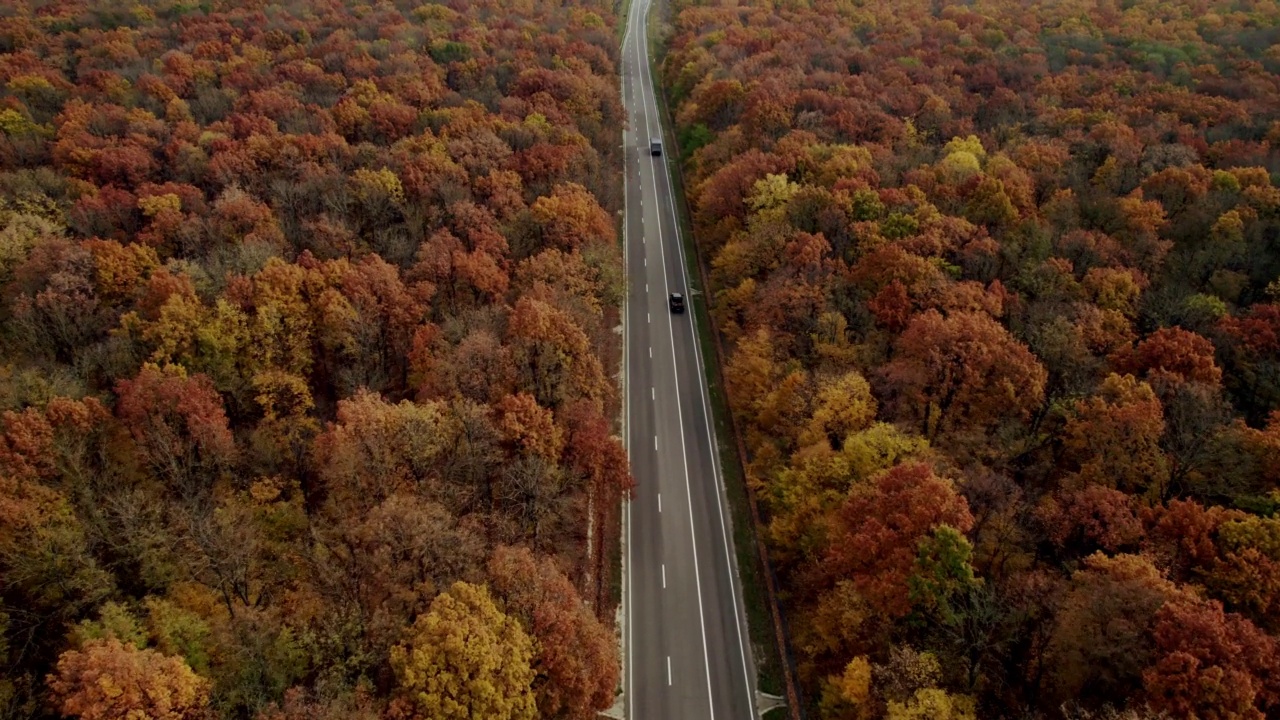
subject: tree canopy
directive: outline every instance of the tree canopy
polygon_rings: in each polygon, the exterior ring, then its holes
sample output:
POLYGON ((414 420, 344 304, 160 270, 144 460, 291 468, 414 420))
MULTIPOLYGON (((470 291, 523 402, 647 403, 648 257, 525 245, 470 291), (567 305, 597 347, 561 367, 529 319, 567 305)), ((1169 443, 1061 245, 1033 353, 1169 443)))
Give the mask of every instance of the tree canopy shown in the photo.
POLYGON ((621 500, 632 484, 618 429, 622 257, 615 215, 622 207, 616 8, 605 2, 228 2, 72 0, 7 3, 0 10, 0 715, 17 718, 200 718, 589 717, 611 705, 618 676, 613 604, 621 500))
POLYGON ((1154 0, 803 2, 677 0, 661 31, 661 79, 669 99, 711 314, 724 342, 726 395, 746 448, 748 483, 756 491, 803 694, 814 717, 1272 718, 1280 707, 1262 658, 1277 638, 1277 556, 1270 529, 1280 508, 1280 247, 1280 55, 1280 12, 1272 5, 1154 0))

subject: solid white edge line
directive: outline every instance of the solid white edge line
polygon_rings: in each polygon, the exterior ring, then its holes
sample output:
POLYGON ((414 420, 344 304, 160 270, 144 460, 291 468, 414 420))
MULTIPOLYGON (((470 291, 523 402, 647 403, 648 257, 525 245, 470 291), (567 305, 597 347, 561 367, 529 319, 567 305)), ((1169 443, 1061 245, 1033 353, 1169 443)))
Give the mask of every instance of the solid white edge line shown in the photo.
MULTIPOLYGON (((692 502, 691 484, 689 476, 687 450, 684 441, 683 418, 680 409, 680 398, 678 366, 674 345, 674 325, 671 314, 667 312, 669 336, 671 340, 672 366, 675 383, 677 418, 682 449, 681 453, 689 512, 691 547, 695 574, 695 587, 697 596, 702 644, 707 682, 709 717, 714 720, 714 689, 711 681, 709 655, 699 568, 692 502)), ((646 100, 644 75, 647 70, 648 47, 646 43, 638 43, 638 47, 644 51, 639 57, 641 74, 641 96, 644 109, 646 131, 652 137, 649 104, 646 100)), ((661 225, 659 221, 657 233, 663 271, 664 297, 670 294, 665 261, 665 250, 661 225)), ((657 177, 653 157, 648 155, 652 176, 657 177)), ((653 89, 650 80, 649 93, 651 97, 653 89)), ((657 185, 655 181, 655 197, 657 197, 657 185)), ((642 30, 640 37, 647 37, 642 30)), ((750 678, 746 679, 750 688, 750 678)), ((750 702, 749 707, 753 708, 754 704, 750 702)))
MULTIPOLYGON (((632 567, 631 500, 628 496, 624 501, 623 521, 625 525, 625 536, 626 550, 623 556, 624 609, 623 656, 625 665, 623 677, 623 690, 625 697, 624 714, 629 719, 634 717, 634 663, 632 655, 634 636, 631 571, 632 567)), ((623 328, 623 442, 630 466, 630 407, 628 381, 629 328, 627 322, 629 311, 629 289, 624 295, 622 318, 623 328)), ((624 278, 629 278, 629 198, 629 184, 624 171, 624 214, 623 233, 624 255, 623 260, 624 278)), ((622 43, 624 53, 632 28, 629 16, 622 43)), ((626 75, 620 66, 620 91, 625 91, 627 84, 626 75)), ((627 128, 625 122, 622 131, 625 158, 625 146, 627 142, 627 128)))
MULTIPOLYGON (((689 326, 699 370, 698 383, 704 413, 706 434, 712 456, 713 472, 716 477, 716 494, 717 507, 722 533, 723 546, 730 576, 730 588, 743 671, 751 717, 755 717, 754 678, 748 666, 736 585, 740 578, 736 571, 737 567, 729 550, 729 543, 721 495, 724 491, 723 475, 719 463, 718 447, 712 435, 711 416, 706 397, 705 377, 701 369, 703 365, 696 329, 691 321, 689 326)), ((674 191, 670 177, 670 172, 664 157, 662 176, 665 180, 668 193, 673 202, 667 205, 676 238, 681 275, 684 286, 689 287, 685 259, 685 249, 680 239, 680 226, 674 209, 674 191)), ((650 67, 645 61, 642 65, 642 75, 650 74, 650 82, 641 81, 642 101, 644 97, 643 89, 648 87, 657 113, 650 67)), ((648 106, 646 103, 646 129, 651 132, 648 119, 648 106)), ((655 171, 654 178, 656 187, 658 177, 655 171)), ((663 264, 665 281, 665 258, 663 264)), ((659 239, 661 231, 659 222, 659 239)), ((650 155, 651 168, 653 163, 650 155)))

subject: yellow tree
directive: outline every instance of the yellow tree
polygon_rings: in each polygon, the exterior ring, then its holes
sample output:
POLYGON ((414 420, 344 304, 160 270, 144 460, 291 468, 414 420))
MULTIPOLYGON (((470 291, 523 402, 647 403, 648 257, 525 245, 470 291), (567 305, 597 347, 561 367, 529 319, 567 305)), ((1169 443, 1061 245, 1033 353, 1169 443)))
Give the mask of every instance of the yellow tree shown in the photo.
POLYGON ((866 656, 856 656, 846 666, 841 674, 829 677, 825 686, 822 699, 822 717, 844 720, 865 720, 873 716, 873 701, 871 689, 872 669, 866 656))
POLYGON ((533 720, 537 715, 533 692, 532 643, 517 621, 497 609, 485 587, 458 582, 433 601, 429 611, 417 620, 406 642, 391 649, 391 663, 402 691, 413 704, 421 717, 436 720, 483 718, 494 720, 533 720))
POLYGON ((832 450, 825 441, 796 453, 762 488, 761 497, 767 502, 770 516, 768 530, 776 560, 783 564, 812 554, 825 545, 828 530, 834 514, 852 487, 908 458, 923 454, 929 445, 921 438, 906 434, 890 423, 876 423, 864 429, 841 437, 839 451, 832 450))
POLYGON ((928 688, 917 691, 912 699, 905 704, 889 701, 887 720, 972 720, 976 717, 974 700, 967 696, 950 694, 942 690, 934 688, 928 688))
POLYGON ((819 380, 815 406, 810 422, 802 431, 799 440, 802 447, 825 442, 834 450, 839 450, 848 434, 866 429, 874 419, 877 407, 868 384, 861 374, 853 371, 837 377, 819 380))
POLYGON ((598 621, 572 584, 551 559, 535 557, 527 548, 498 547, 488 566, 493 587, 505 600, 507 610, 519 620, 533 638, 535 653, 533 664, 537 677, 534 688, 538 710, 542 717, 569 720, 591 720, 613 703, 619 675, 618 649, 612 633, 598 621))

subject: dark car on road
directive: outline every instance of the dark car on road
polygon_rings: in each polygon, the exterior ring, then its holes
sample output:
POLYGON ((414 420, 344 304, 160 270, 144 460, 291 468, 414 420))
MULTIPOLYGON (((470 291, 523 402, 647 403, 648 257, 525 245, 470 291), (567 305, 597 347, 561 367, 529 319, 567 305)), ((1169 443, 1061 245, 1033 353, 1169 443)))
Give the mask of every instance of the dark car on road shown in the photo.
POLYGON ((654 156, 660 156, 662 153, 662 144, 660 138, 651 138, 650 146, 651 154, 654 156))
POLYGON ((671 312, 679 314, 684 312, 685 308, 685 301, 683 295, 679 293, 670 293, 669 302, 671 312))

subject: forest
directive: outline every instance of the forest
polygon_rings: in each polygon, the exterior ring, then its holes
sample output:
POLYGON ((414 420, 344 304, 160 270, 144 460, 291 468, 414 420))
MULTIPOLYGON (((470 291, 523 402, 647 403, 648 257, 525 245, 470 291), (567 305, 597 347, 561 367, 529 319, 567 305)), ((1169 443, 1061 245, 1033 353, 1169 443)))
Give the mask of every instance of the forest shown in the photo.
POLYGON ((615 214, 621 206, 616 8, 604 0, 377 0, 14 0, 0 7, 0 718, 305 719, 591 718, 612 704, 620 670, 614 619, 619 508, 632 483, 623 446, 615 435, 623 273, 615 214))
POLYGON ((674 117, 694 233, 709 281, 708 304, 725 344, 725 384, 765 523, 761 530, 778 582, 794 666, 810 717, 845 720, 1103 719, 1256 720, 1280 717, 1280 11, 1270 0, 676 0, 664 29, 661 77, 674 117))

